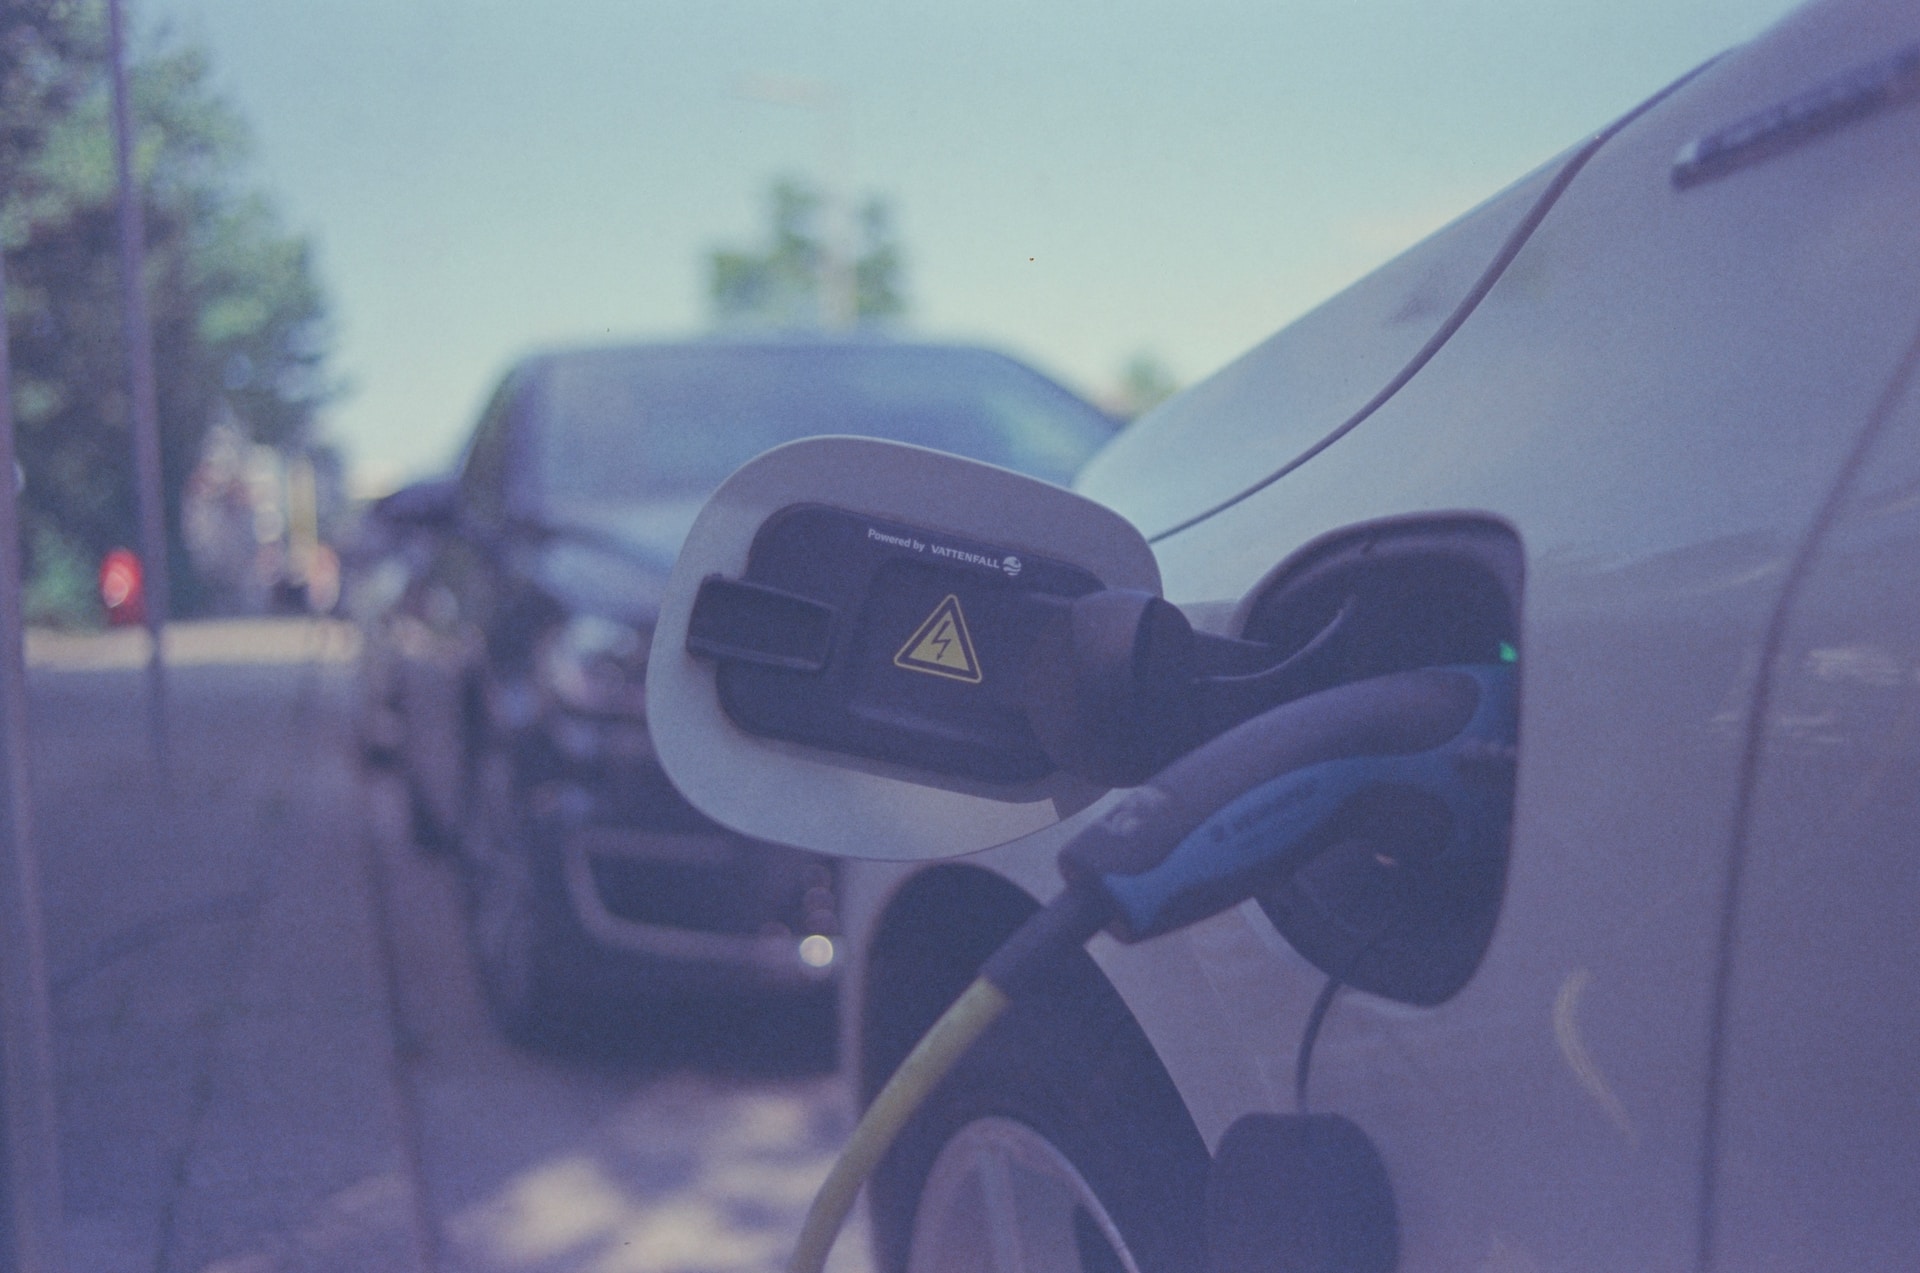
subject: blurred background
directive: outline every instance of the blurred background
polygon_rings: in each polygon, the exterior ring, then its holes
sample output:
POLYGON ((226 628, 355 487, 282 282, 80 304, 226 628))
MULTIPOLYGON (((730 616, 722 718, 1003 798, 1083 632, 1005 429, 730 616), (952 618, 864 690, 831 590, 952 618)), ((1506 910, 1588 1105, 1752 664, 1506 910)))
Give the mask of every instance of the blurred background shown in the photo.
MULTIPOLYGON (((488 0, 148 0, 130 5, 141 166, 149 182, 167 467, 184 609, 263 606, 278 566, 249 547, 335 526, 348 503, 449 464, 502 367, 529 348, 698 331, 720 323, 867 321, 1007 347, 1124 415, 1207 373, 1305 309, 1787 8, 1783 0, 1542 6, 1511 1, 1165 5, 1126 0, 951 5, 763 0, 644 4, 591 0, 537 6, 488 0), (859 275, 857 306, 837 301, 836 268, 859 275)), ((10 82, 4 234, 17 291, 12 319, 35 614, 70 623, 92 605, 97 564, 132 534, 117 422, 111 183, 96 3, 8 0, 5 20, 38 69, 10 82)))
MULTIPOLYGON (((580 1048, 509 1045, 484 938, 486 805, 433 810, 422 702, 404 669, 473 648, 439 538, 455 518, 447 475, 509 364, 540 350, 719 334, 805 333, 969 342, 1013 353, 1098 407, 1030 385, 1088 446, 1782 13, 1787 0, 1539 5, 1515 0, 1217 3, 550 0, 128 0, 137 171, 143 188, 171 573, 172 771, 159 773, 141 736, 144 639, 118 271, 103 2, 0 0, 0 215, 22 506, 37 828, 45 874, 68 1252, 87 1271, 773 1269, 853 1113, 835 1066, 831 1007, 713 999, 580 1048)), ((650 619, 553 598, 519 633, 556 699, 549 744, 602 776, 574 784, 594 799, 623 787, 605 774, 647 760, 641 677, 650 619)), ((609 530, 537 526, 629 602, 655 588, 664 565, 609 530)), ((817 942, 833 935, 831 869, 791 862, 792 915, 758 935, 817 942)), ((864 1268, 859 1241, 842 1242, 840 1269, 864 1268)))

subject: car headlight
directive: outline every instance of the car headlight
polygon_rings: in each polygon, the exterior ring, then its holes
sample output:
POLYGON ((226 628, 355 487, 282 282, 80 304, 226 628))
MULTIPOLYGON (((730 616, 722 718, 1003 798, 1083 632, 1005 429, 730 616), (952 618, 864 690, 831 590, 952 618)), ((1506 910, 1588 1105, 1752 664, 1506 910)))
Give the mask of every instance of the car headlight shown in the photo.
POLYGON ((645 671, 652 638, 652 628, 628 624, 593 615, 579 615, 554 629, 540 644, 537 660, 538 679, 543 692, 565 710, 596 716, 644 717, 645 711, 645 671))

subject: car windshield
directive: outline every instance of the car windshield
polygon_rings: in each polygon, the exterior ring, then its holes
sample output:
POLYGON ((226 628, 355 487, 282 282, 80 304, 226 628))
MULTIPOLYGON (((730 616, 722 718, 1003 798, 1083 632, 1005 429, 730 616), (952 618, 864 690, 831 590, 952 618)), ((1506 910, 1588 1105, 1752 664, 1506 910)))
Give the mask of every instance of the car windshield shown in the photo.
POLYGON ((877 346, 872 348, 748 347, 720 345, 597 350, 551 356, 543 367, 532 446, 537 488, 546 500, 607 501, 710 490, 746 460, 780 443, 820 434, 869 435, 941 449, 1064 484, 1114 430, 1109 419, 1058 385, 1004 357, 984 350, 877 346))

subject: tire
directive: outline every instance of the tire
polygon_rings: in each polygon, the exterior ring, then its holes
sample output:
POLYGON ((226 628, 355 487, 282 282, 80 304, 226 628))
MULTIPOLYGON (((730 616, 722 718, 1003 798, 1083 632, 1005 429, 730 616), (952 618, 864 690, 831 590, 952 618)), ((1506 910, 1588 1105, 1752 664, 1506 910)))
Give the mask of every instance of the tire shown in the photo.
POLYGON ((513 1043, 536 1049, 587 1043, 606 1035, 614 1025, 615 1010, 605 995, 612 963, 580 927, 567 900, 558 832, 538 826, 527 812, 509 756, 493 748, 477 758, 461 836, 461 863, 466 879, 467 932, 476 974, 490 1016, 513 1043))
POLYGON ((1146 1038, 1091 959, 1080 953, 1048 990, 1022 1000, 987 1033, 914 1117, 875 1174, 870 1193, 877 1263, 888 1273, 965 1273, 1018 1266, 1030 1273, 1182 1273, 1202 1266, 1206 1147, 1146 1038), (1019 1259, 1010 1264, 994 1244, 1014 1243, 1019 1259))

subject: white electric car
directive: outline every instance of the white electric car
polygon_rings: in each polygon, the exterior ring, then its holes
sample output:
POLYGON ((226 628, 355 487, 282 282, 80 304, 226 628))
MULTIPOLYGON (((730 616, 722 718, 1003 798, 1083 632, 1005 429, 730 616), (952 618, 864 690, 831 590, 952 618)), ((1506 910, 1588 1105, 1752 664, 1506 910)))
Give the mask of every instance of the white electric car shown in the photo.
POLYGON ((976 466, 824 448, 746 469, 688 541, 654 651, 651 711, 667 771, 702 809, 752 835, 886 861, 847 872, 847 1052, 867 1099, 1006 935, 1061 887, 1055 854, 1110 811, 1140 775, 1060 777, 1012 724, 929 725, 948 701, 1016 714, 1051 691, 992 600, 1051 562, 1069 599, 1099 588, 1165 596, 1212 650, 1222 701, 1292 659, 1291 696, 1428 666, 1506 666, 1519 682, 1518 742, 1506 852, 1448 876, 1388 846, 1267 881, 1211 917, 1135 945, 1100 935, 998 1023, 922 1107, 875 1175, 869 1195, 879 1268, 894 1270, 1451 1270, 1491 1273, 1920 1269, 1920 6, 1893 0, 1823 0, 1689 75, 1138 422, 1095 458, 1070 495, 976 466), (737 576, 779 639, 721 622, 689 632, 694 587, 737 576), (1365 1147, 1306 1159, 1285 1146, 1300 1118, 1329 1115, 1365 1147), (822 578, 835 548, 893 554, 841 601, 822 578), (844 658, 858 661, 839 698, 823 690, 844 658))

